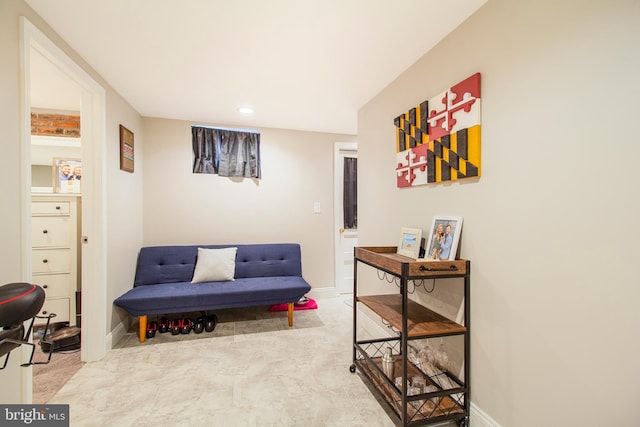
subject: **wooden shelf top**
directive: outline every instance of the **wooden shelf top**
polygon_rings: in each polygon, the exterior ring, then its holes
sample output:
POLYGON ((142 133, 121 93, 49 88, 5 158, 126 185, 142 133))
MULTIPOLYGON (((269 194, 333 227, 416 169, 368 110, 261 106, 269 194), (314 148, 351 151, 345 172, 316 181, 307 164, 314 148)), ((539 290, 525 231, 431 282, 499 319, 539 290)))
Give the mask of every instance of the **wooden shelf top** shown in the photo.
MULTIPOLYGON (((419 304, 412 300, 408 299, 407 327, 408 337, 414 338, 463 333, 466 331, 465 327, 438 314, 419 304)), ((362 303, 391 324, 397 330, 402 331, 402 296, 397 294, 387 295, 359 296, 358 301, 362 303)))
POLYGON ((397 254, 397 246, 379 246, 377 247, 355 247, 354 252, 355 258, 361 261, 399 276, 403 276, 416 278, 459 277, 466 276, 469 272, 470 261, 464 259, 449 261, 431 261, 423 259, 415 260, 409 257, 397 254))

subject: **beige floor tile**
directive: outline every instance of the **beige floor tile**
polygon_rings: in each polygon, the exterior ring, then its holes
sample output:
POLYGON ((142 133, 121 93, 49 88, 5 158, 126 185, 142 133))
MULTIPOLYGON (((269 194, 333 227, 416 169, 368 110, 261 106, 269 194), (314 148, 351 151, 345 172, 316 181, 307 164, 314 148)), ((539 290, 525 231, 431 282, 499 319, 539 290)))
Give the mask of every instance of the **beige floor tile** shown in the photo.
POLYGON ((372 426, 389 427, 395 425, 358 376, 349 372, 352 354, 352 309, 340 297, 318 299, 318 310, 297 310, 294 315, 294 328, 288 328, 286 312, 270 313, 265 306, 245 310, 224 310, 218 314, 219 322, 213 333, 181 335, 158 334, 143 344, 138 343, 135 329, 125 336, 103 360, 84 364, 49 403, 69 403, 71 408, 71 426, 219 426, 223 427, 314 426, 372 426))

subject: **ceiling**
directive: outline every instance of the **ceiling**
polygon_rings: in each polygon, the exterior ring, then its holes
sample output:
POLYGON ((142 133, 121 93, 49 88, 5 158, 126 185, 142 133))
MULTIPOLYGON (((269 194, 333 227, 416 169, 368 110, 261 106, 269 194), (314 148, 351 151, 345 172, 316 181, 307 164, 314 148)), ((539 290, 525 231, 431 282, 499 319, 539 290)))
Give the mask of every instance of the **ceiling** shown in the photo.
MULTIPOLYGON (((24 0, 142 116, 241 126, 269 127, 352 134, 357 133, 357 111, 488 0, 190 0, 179 2, 172 0, 24 0), (237 111, 242 106, 251 106, 256 112, 246 116, 237 111)), ((65 87, 56 78, 57 70, 35 64, 34 68, 33 107, 67 109, 62 94, 51 91, 65 87)))

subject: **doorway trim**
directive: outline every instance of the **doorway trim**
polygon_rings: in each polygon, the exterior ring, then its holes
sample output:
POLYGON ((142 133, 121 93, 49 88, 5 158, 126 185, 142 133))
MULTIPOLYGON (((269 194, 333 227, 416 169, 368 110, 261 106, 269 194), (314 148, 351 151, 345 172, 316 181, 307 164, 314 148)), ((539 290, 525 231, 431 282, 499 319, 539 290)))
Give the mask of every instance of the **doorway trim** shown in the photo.
POLYGON ((337 179, 338 173, 338 168, 342 168, 341 157, 341 153, 348 151, 353 151, 357 152, 358 146, 357 142, 336 142, 334 145, 334 234, 334 276, 335 288, 338 293, 345 293, 340 284, 343 280, 340 273, 342 271, 340 267, 343 261, 343 252, 341 242, 341 234, 340 229, 343 223, 342 200, 342 185, 344 184, 337 179))
MULTIPOLYGON (((79 249, 82 253, 82 311, 92 316, 82 316, 81 341, 81 360, 86 361, 102 360, 108 349, 106 317, 107 292, 106 269, 106 169, 105 165, 106 129, 106 98, 104 88, 25 17, 20 17, 21 37, 21 60, 22 64, 21 85, 21 127, 23 196, 22 201, 22 234, 24 241, 22 257, 22 269, 23 279, 29 283, 32 277, 31 258, 31 146, 30 106, 31 84, 31 50, 35 50, 63 72, 78 85, 81 91, 82 151, 83 164, 88 166, 83 172, 83 188, 89 189, 82 194, 82 237, 87 236, 87 243, 83 243, 79 249)), ((29 402, 31 393, 31 384, 28 388, 29 402)))

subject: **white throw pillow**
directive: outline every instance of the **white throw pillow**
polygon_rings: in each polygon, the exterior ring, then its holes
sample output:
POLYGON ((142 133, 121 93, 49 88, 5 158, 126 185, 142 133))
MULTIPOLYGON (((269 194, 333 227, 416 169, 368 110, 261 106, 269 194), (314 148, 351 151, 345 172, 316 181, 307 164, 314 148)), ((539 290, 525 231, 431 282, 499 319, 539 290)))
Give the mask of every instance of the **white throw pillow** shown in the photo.
POLYGON ((230 248, 214 249, 198 248, 198 255, 193 277, 191 283, 211 282, 222 281, 234 281, 235 265, 237 247, 228 247, 230 248))

